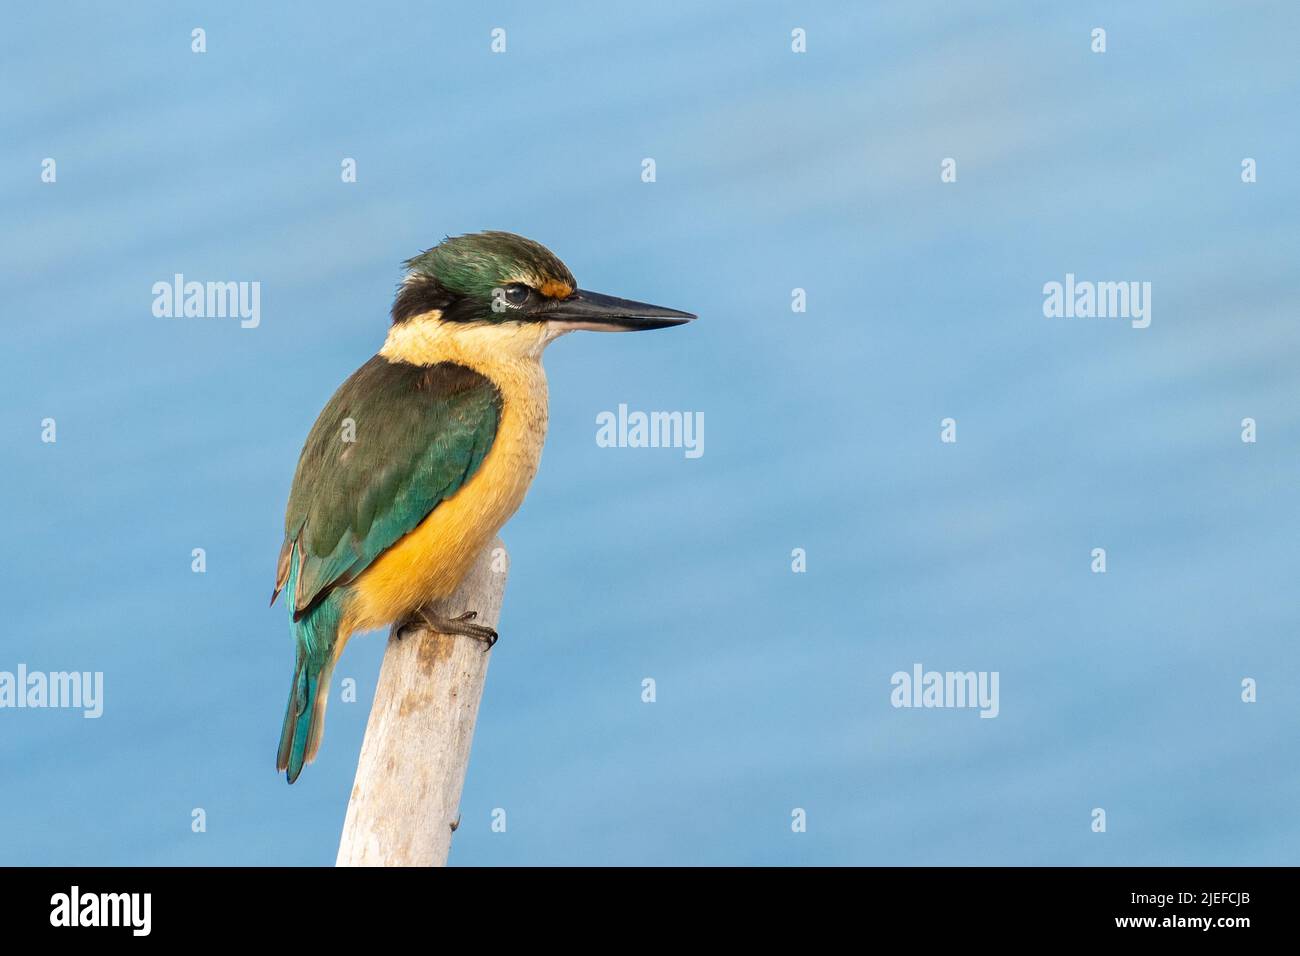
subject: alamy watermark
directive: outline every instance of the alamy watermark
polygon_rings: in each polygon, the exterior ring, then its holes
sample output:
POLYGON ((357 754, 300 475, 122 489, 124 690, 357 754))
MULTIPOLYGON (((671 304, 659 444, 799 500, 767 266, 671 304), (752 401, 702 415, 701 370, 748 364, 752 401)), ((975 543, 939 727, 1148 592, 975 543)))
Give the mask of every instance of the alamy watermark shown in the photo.
POLYGON ((1133 328, 1147 328, 1151 322, 1151 303, 1152 283, 1148 281, 1077 281, 1074 273, 1067 273, 1064 282, 1050 281, 1043 285, 1043 316, 1050 318, 1096 318, 1129 319, 1133 328))
POLYGON ((996 718, 999 713, 999 672, 974 671, 962 672, 925 671, 922 664, 915 662, 911 672, 897 671, 891 677, 891 705, 896 708, 979 708, 981 718, 996 718))
POLYGON ((639 448, 683 448, 686 459, 700 458, 704 452, 704 412, 658 411, 629 411, 627 405, 620 403, 617 412, 603 411, 596 415, 596 443, 598 447, 639 448))
POLYGON ((103 714, 103 672, 29 672, 25 664, 19 663, 16 672, 0 671, 0 708, 39 708, 82 709, 84 718, 97 719, 103 714))
POLYGON ((260 324, 260 281, 186 281, 183 274, 176 273, 171 282, 163 281, 155 282, 152 287, 153 300, 152 313, 156 318, 239 318, 241 328, 257 328, 260 324))
POLYGON ((81 891, 79 886, 73 885, 68 893, 56 893, 50 898, 51 911, 49 920, 52 927, 117 927, 130 928, 134 936, 141 937, 151 935, 151 892, 98 893, 81 891))

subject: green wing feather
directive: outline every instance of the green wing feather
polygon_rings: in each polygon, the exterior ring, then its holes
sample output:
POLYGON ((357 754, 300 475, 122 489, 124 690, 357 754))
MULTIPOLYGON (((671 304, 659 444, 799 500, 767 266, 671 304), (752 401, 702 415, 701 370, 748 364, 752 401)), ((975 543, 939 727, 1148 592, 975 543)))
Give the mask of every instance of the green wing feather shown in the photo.
POLYGON ((340 387, 315 422, 301 453, 287 507, 285 535, 272 602, 286 583, 291 583, 289 599, 295 620, 301 617, 334 587, 352 580, 401 537, 414 529, 439 503, 454 494, 474 474, 493 443, 501 413, 502 397, 489 378, 453 362, 424 367, 373 357, 340 387), (289 574, 295 549, 298 556, 292 582, 289 574))

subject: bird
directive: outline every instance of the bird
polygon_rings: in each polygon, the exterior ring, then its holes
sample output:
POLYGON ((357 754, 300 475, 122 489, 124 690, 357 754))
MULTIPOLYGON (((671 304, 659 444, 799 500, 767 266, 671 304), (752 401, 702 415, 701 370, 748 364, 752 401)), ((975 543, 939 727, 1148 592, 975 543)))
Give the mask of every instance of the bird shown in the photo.
POLYGON ((399 629, 422 626, 483 641, 486 650, 498 640, 496 630, 474 622, 474 608, 454 617, 434 617, 427 605, 450 596, 481 552, 520 506, 538 468, 548 422, 548 389, 541 356, 548 343, 573 330, 642 331, 681 325, 696 318, 695 314, 582 290, 567 266, 542 244, 506 231, 487 231, 451 237, 408 260, 391 308, 391 322, 382 347, 338 388, 318 416, 302 448, 291 485, 271 604, 284 592, 295 645, 295 665, 275 764, 291 785, 319 752, 332 670, 352 634, 396 624, 399 629))

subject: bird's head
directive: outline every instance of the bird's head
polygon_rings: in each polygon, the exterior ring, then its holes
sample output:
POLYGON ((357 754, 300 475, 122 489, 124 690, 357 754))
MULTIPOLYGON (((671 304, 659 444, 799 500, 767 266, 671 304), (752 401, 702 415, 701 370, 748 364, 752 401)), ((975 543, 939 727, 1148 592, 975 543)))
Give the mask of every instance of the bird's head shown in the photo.
POLYGON ((419 328, 427 335, 470 337, 483 344, 506 343, 515 348, 540 348, 559 335, 571 330, 618 331, 652 330, 682 324, 696 318, 693 314, 579 289, 571 271, 552 253, 539 243, 511 233, 488 231, 451 238, 407 261, 408 272, 399 289, 392 308, 393 333, 407 338, 419 328))

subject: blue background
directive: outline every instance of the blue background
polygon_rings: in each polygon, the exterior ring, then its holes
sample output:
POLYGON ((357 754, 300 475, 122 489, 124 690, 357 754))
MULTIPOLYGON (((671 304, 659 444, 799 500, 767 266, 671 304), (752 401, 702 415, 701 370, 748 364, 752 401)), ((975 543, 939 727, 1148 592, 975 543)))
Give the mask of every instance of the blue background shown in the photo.
POLYGON ((452 863, 1294 864, 1300 861, 1297 443, 1300 437, 1298 9, 1294 3, 1145 5, 724 3, 707 6, 494 3, 465 9, 420 4, 36 5, 9 11, 0 44, 0 178, 6 527, 0 669, 103 670, 106 711, 0 710, 0 863, 332 864, 384 640, 358 636, 339 665, 322 756, 292 789, 272 769, 293 654, 283 606, 267 609, 286 496, 301 441, 330 392, 381 344, 401 260, 453 233, 508 228, 550 245, 588 288, 699 312, 691 327, 641 336, 570 335, 548 350, 552 431, 531 497, 504 532, 513 564, 452 863), (1001 672, 1001 715, 891 708, 889 676, 913 665, 1001 672), (1152 325, 1042 317, 1043 283, 1078 278, 1153 282, 1152 325), (178 272, 192 279, 262 282, 262 323, 153 317, 151 285, 178 272), (618 406, 704 412, 706 453, 596 447, 595 415, 618 406), (339 702, 342 677, 357 679, 361 702, 339 702), (940 419, 958 420, 958 443, 939 442, 940 419), (1107 574, 1089 572, 1093 547, 1108 549, 1107 574), (1242 157, 1258 160, 1259 183, 1241 183, 1242 157), (791 28, 808 30, 808 53, 790 52, 791 28), (1108 52, 1090 52, 1092 27, 1108 29, 1108 52), (508 29, 508 53, 489 52, 495 26, 508 29), (1259 703, 1240 701, 1242 678, 1258 680, 1259 703), (957 183, 939 182, 943 157, 958 160, 957 183), (190 52, 192 27, 206 28, 208 53, 190 52), (57 184, 40 182, 42 158, 58 160, 57 184), (58 420, 57 444, 40 442, 42 418, 58 420), (1256 445, 1239 440, 1245 416, 1260 423, 1256 445), (342 158, 356 158, 359 182, 340 182, 342 158), (492 808, 508 810, 508 832, 490 832, 492 808), (193 547, 207 549, 207 574, 190 572, 193 547), (1090 831, 1092 808, 1108 811, 1108 833, 1090 831), (808 573, 790 572, 794 547, 807 549, 808 573), (658 182, 640 182, 642 158, 656 159, 658 182), (808 312, 791 312, 792 288, 807 289, 808 312), (657 680, 658 702, 641 703, 642 678, 657 680), (191 833, 192 808, 207 811, 207 833, 191 833), (791 832, 794 807, 808 811, 807 833, 791 832))

